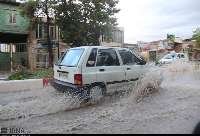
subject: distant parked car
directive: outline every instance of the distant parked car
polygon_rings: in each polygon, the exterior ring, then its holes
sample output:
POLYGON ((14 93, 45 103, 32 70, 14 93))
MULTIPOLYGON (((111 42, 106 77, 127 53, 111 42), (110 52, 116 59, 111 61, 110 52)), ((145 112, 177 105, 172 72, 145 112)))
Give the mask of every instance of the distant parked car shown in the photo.
POLYGON ((188 56, 184 53, 172 53, 165 55, 159 62, 159 64, 169 64, 177 60, 186 61, 188 61, 188 56))

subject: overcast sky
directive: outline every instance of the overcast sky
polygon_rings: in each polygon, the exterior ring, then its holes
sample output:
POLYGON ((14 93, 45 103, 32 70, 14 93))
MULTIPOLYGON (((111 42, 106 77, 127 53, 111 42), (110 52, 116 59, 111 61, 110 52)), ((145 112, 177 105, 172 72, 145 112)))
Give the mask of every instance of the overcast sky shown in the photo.
POLYGON ((200 0, 120 0, 118 7, 122 10, 117 14, 119 26, 124 27, 125 31, 125 43, 135 43, 138 41, 150 41, 162 39, 166 38, 167 33, 171 33, 176 35, 178 37, 188 38, 191 37, 193 31, 198 27, 200 27, 200 0))

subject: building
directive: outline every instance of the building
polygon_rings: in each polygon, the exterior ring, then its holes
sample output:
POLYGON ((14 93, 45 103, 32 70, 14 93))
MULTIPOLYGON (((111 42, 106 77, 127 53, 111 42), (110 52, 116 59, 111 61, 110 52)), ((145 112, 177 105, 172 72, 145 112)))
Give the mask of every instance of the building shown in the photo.
POLYGON ((141 51, 139 49, 139 48, 138 44, 132 44, 124 43, 124 47, 127 48, 128 48, 137 52, 141 51))
MULTIPOLYGON (((49 55, 48 51, 47 36, 46 27, 47 27, 46 23, 47 21, 45 17, 40 18, 38 25, 37 23, 35 29, 36 30, 32 30, 32 34, 30 35, 29 36, 28 44, 30 45, 30 51, 29 56, 30 60, 31 70, 35 70, 39 69, 48 68, 49 60, 48 61, 49 55)), ((70 47, 66 45, 68 44, 63 43, 61 39, 59 27, 53 24, 55 24, 53 19, 52 18, 51 23, 49 29, 50 37, 53 48, 53 55, 54 57, 53 62, 55 63, 58 59, 61 54, 67 49, 65 48, 69 48, 70 47)))
POLYGON ((165 40, 161 40, 149 42, 144 42, 140 41, 137 43, 140 51, 143 56, 144 56, 147 61, 156 61, 160 59, 171 51, 172 51, 174 47, 167 41, 169 40, 163 39, 165 40))
MULTIPOLYGON (((48 68, 49 55, 48 52, 47 35, 46 28, 47 21, 45 17, 41 17, 37 23, 34 29, 30 30, 30 22, 28 18, 22 17, 20 13, 19 8, 20 3, 13 0, 0 0, 0 58, 0 71, 11 71, 19 66, 23 66, 33 71, 39 69, 48 68)), ((54 20, 52 17, 49 29, 50 36, 51 42, 53 46, 53 50, 54 62, 56 62, 61 54, 68 48, 70 48, 67 43, 62 42, 58 26, 55 26, 54 20)), ((101 44, 105 46, 111 46, 124 47, 124 29, 117 27, 112 30, 112 37, 108 40, 103 36, 101 36, 101 44)))
POLYGON ((29 25, 29 23, 28 19, 21 16, 18 8, 19 4, 20 3, 17 3, 13 0, 0 0, 0 49, 0 71, 8 71, 12 70, 12 68, 17 66, 18 65, 22 65, 26 67, 28 67, 28 61, 27 38, 29 33, 28 29, 29 25))
MULTIPOLYGON (((0 0, 0 57, 0 71, 11 71, 20 65, 32 70, 33 71, 42 68, 48 68, 48 52, 47 37, 47 33, 45 28, 47 27, 45 18, 40 18, 39 23, 34 26, 36 26, 34 30, 29 30, 30 26, 29 19, 21 16, 18 7, 21 4, 13 0, 0 0)), ((61 41, 59 29, 58 27, 54 25, 54 21, 52 18, 51 24, 49 30, 51 41, 53 45, 54 63, 61 54, 68 46, 61 41)))
POLYGON ((103 46, 119 47, 124 47, 124 28, 120 27, 116 27, 112 30, 111 34, 112 32, 112 37, 108 39, 105 35, 102 35, 100 38, 100 44, 103 46))
POLYGON ((191 60, 200 61, 200 49, 197 45, 196 41, 191 39, 187 39, 183 40, 183 48, 184 52, 188 52, 189 59, 191 60))

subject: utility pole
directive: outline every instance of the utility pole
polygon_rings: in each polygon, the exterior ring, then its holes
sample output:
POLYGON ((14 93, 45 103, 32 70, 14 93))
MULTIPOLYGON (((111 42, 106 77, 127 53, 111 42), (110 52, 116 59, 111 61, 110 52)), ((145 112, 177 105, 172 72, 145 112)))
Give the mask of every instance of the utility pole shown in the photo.
POLYGON ((14 45, 10 44, 10 60, 11 70, 11 74, 13 71, 13 52, 12 54, 13 50, 13 46, 14 45))
POLYGON ((60 37, 60 30, 58 26, 58 60, 60 56, 60 49, 59 45, 60 39, 59 41, 60 37))

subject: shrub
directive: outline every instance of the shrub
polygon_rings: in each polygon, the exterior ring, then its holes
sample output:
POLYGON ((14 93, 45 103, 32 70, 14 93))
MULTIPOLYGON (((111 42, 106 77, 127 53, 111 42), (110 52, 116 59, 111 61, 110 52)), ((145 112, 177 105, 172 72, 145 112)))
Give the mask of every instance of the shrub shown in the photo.
POLYGON ((49 69, 39 70, 35 72, 30 72, 27 70, 23 68, 17 70, 12 74, 11 75, 8 79, 11 80, 20 80, 31 79, 35 79, 48 78, 52 78, 53 76, 53 69, 49 69))
POLYGON ((23 80, 28 78, 31 74, 29 71, 24 68, 20 67, 22 68, 17 70, 7 78, 10 80, 23 80))
POLYGON ((46 69, 42 70, 39 70, 37 71, 32 74, 31 78, 35 79, 46 78, 52 78, 53 76, 53 69, 46 69))

